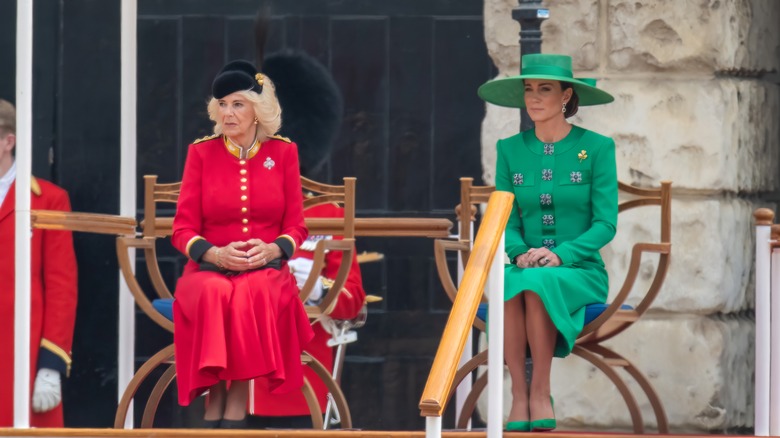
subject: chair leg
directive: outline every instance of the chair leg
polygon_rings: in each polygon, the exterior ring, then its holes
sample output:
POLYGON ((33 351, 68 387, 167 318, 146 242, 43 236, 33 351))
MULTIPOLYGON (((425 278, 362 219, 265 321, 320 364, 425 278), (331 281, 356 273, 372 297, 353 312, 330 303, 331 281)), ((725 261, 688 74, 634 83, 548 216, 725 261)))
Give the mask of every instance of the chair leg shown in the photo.
POLYGON ((474 356, 462 366, 457 371, 455 376, 447 398, 447 404, 449 402, 460 384, 460 383, 480 366, 487 364, 488 350, 486 349, 474 356))
POLYGON ((142 365, 132 378, 124 392, 118 405, 115 417, 114 428, 120 429, 124 427, 129 407, 138 389, 151 372, 164 362, 171 360, 174 356, 174 345, 172 344, 158 352, 142 365))
POLYGON ((653 387, 641 371, 631 362, 612 350, 600 344, 589 347, 594 351, 604 357, 624 362, 623 366, 629 375, 630 374, 640 386, 651 404, 653 408, 657 423, 658 432, 661 434, 668 434, 668 422, 663 405, 653 387))
POLYGON ((323 421, 319 403, 311 385, 307 378, 304 377, 304 385, 302 389, 304 396, 310 411, 312 422, 312 426, 314 430, 323 430, 323 421))
POLYGON ((176 373, 175 364, 171 364, 163 374, 155 385, 147 401, 144 411, 141 423, 141 428, 153 428, 154 424, 154 419, 162 396, 175 377, 176 373))
POLYGON ((644 426, 640 410, 636 401, 629 389, 614 369, 596 354, 581 345, 575 345, 571 352, 581 357, 594 365, 602 371, 612 382, 620 392, 628 407, 631 417, 635 434, 644 434, 644 426))
POLYGON ((461 411, 461 415, 457 422, 457 427, 460 429, 464 429, 468 427, 468 422, 471 418, 476 407, 477 401, 487 385, 488 381, 488 373, 486 372, 476 380, 472 388, 465 401, 461 411))
POLYGON ((331 375, 323 365, 317 360, 304 351, 303 355, 308 356, 304 362, 313 370, 326 386, 333 397, 336 407, 341 419, 341 429, 351 429, 352 427, 351 414, 345 397, 339 385, 336 383, 331 375))

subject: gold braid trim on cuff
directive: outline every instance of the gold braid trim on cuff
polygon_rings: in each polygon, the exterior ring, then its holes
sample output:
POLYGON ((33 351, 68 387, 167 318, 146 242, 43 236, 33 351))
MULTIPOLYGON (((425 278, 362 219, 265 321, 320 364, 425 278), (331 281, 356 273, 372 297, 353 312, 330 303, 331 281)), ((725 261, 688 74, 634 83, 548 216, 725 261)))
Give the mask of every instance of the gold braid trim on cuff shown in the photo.
POLYGON ((194 237, 190 239, 187 243, 185 250, 187 257, 191 259, 190 255, 190 251, 191 247, 196 241, 201 240, 205 240, 203 237, 199 236, 194 236, 194 237))
MULTIPOLYGON (((294 239, 290 236, 286 234, 282 234, 284 235, 280 235, 279 238, 284 238, 290 241, 292 245, 293 249, 293 255, 297 249, 297 246, 294 239)), ((292 253, 290 256, 292 257, 292 253)))
POLYGON ((69 377, 71 368, 72 360, 69 353, 53 342, 46 339, 42 337, 40 346, 53 353, 63 360, 66 365, 66 377, 69 377))

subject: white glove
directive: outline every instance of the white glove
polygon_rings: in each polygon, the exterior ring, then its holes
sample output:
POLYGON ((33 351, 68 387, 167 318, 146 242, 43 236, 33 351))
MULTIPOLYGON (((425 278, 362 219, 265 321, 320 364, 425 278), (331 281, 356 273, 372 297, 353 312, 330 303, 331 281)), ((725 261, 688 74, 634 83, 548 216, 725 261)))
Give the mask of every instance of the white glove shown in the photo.
MULTIPOLYGON (((313 260, 301 257, 296 258, 288 261, 288 265, 296 280, 298 289, 302 289, 310 274, 314 263, 313 260)), ((322 298, 324 287, 320 277, 318 276, 317 280, 308 298, 308 302, 315 302, 322 298)))
POLYGON ((34 385, 32 400, 32 404, 33 412, 38 413, 42 413, 50 411, 60 404, 62 398, 61 393, 61 377, 58 371, 46 368, 41 368, 37 373, 34 385))

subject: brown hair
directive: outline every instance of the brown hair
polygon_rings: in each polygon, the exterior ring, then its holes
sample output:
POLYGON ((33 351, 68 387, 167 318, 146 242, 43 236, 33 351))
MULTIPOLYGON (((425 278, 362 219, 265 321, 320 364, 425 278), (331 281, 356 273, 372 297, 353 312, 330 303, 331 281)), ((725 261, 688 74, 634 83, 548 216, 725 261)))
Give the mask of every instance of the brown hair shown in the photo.
POLYGON ((570 88, 572 89, 572 96, 566 104, 566 110, 564 113, 564 117, 567 118, 574 116, 578 111, 579 104, 579 100, 578 96, 576 92, 573 88, 571 83, 561 81, 562 90, 564 91, 570 88))
POLYGON ((9 102, 3 99, 0 99, 0 135, 12 134, 16 134, 16 114, 14 106, 9 102))

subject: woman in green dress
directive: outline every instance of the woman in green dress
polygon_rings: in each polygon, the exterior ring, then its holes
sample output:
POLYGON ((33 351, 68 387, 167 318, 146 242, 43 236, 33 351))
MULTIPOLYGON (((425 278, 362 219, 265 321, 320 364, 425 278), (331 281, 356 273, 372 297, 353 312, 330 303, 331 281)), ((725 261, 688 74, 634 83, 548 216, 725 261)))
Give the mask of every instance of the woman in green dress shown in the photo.
POLYGON ((553 430, 556 426, 550 389, 551 358, 568 356, 583 326, 586 304, 605 303, 608 292, 608 278, 599 250, 614 237, 618 215, 615 147, 612 139, 568 123, 566 119, 576 113, 579 106, 603 104, 613 101, 613 96, 595 87, 594 81, 574 79, 572 72, 571 58, 563 55, 536 54, 523 56, 521 75, 488 82, 479 88, 479 96, 492 104, 526 109, 536 127, 497 142, 496 189, 513 193, 515 200, 506 230, 506 254, 512 262, 505 267, 505 358, 512 380, 512 404, 506 430, 525 431, 553 430), (525 378, 525 362, 528 351, 533 361, 533 373, 529 387, 525 378))

